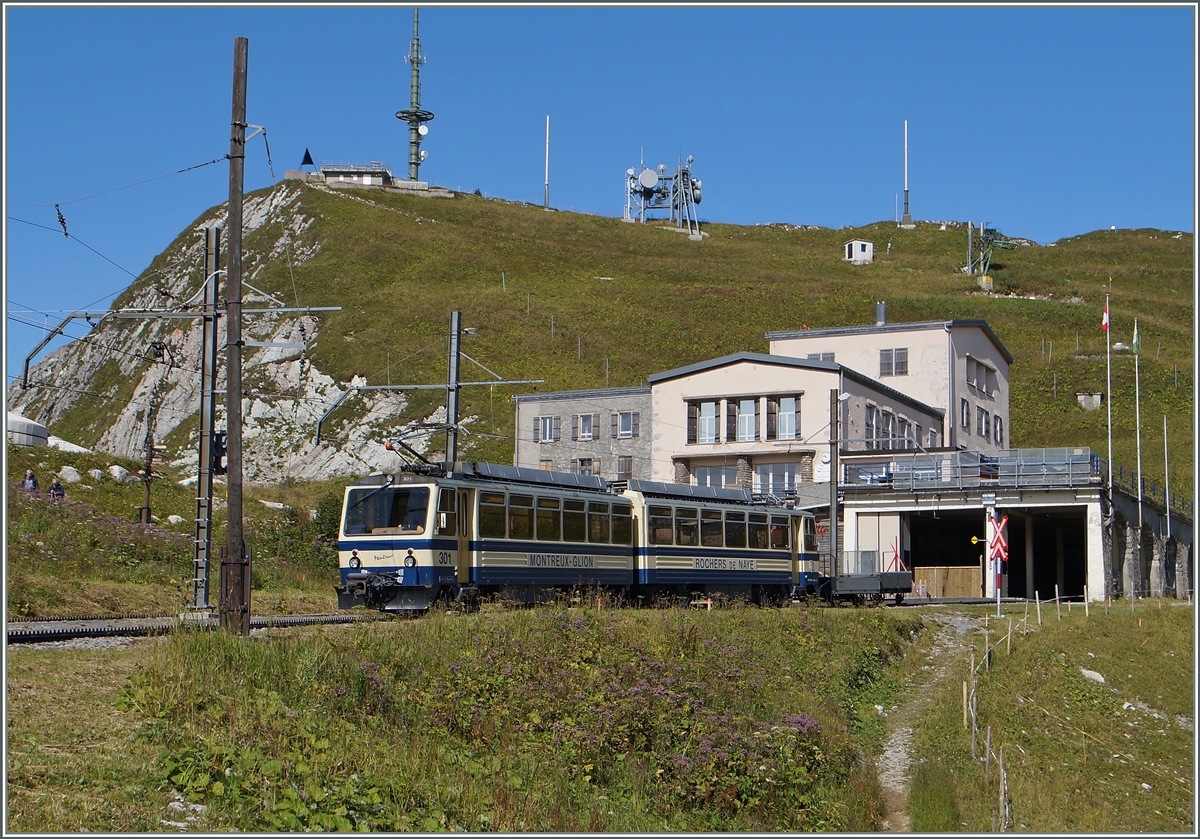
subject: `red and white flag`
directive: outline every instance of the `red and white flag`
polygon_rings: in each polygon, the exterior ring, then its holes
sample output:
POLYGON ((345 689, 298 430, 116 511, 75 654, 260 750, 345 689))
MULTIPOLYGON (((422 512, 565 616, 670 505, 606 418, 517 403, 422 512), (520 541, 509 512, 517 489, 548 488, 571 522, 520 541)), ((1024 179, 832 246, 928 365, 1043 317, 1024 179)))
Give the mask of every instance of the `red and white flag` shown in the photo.
POLYGON ((1109 331, 1109 311, 1108 300, 1107 297, 1104 309, 1102 323, 1101 325, 1102 331, 1109 331))

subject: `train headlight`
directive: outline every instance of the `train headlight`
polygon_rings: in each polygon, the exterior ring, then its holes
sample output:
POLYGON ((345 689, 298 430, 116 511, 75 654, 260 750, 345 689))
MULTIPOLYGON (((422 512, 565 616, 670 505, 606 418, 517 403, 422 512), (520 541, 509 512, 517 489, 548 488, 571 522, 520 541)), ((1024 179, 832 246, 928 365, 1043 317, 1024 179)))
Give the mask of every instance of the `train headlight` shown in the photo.
POLYGON ((407 568, 411 568, 415 567, 417 563, 416 559, 413 555, 411 550, 409 550, 408 555, 404 559, 404 566, 407 568))
POLYGON ((348 562, 349 567, 353 569, 357 569, 361 568, 362 562, 359 556, 355 553, 356 554, 352 555, 348 562))

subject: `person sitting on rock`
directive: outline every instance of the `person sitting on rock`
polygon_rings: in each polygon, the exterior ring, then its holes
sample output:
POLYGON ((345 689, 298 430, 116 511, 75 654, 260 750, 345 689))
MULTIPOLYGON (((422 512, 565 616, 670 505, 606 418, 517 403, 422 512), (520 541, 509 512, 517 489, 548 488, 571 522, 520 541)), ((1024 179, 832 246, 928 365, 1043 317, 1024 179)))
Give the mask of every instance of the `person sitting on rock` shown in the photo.
POLYGON ((65 497, 65 489, 56 475, 53 479, 48 491, 50 498, 55 501, 62 501, 65 497))
POLYGON ((29 491, 37 491, 39 487, 37 479, 32 469, 27 469, 23 478, 19 485, 21 489, 29 491))

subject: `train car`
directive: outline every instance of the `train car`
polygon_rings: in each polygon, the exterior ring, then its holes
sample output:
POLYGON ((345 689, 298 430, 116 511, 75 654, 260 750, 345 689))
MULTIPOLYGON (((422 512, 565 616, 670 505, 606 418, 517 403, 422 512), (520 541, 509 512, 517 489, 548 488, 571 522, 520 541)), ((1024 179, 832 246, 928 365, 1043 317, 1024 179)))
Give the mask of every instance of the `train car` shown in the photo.
POLYGON ((439 600, 457 600, 473 606, 481 595, 496 594, 528 602, 574 587, 599 587, 625 597, 651 598, 661 595, 725 594, 759 600, 777 600, 817 588, 816 538, 811 515, 777 505, 755 504, 749 493, 634 480, 621 493, 611 489, 602 478, 481 463, 461 463, 449 474, 380 475, 354 482, 346 489, 339 543, 339 608, 364 607, 392 612, 425 611, 439 600))
POLYGON ((639 560, 637 570, 639 590, 684 595, 695 593, 737 596, 760 602, 780 602, 798 593, 816 592, 818 581, 815 531, 812 516, 794 509, 755 502, 748 490, 695 487, 634 479, 629 481, 625 495, 633 500, 639 513, 639 560))

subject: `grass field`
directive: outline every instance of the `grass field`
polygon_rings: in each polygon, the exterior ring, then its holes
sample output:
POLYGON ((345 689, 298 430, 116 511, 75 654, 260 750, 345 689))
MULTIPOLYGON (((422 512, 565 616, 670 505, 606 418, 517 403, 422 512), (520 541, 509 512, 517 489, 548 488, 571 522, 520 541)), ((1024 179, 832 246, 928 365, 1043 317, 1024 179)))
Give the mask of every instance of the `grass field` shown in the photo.
POLYGON ((930 665, 933 610, 967 613, 982 631, 981 607, 603 610, 563 604, 343 627, 286 630, 247 639, 192 631, 112 650, 11 647, 7 658, 9 832, 158 831, 167 820, 200 831, 359 829, 418 831, 873 831, 883 815, 881 790, 872 767, 891 726, 888 711, 917 700, 924 709, 913 728, 909 814, 914 832, 988 832, 999 811, 998 764, 982 762, 988 726, 993 755, 1004 754, 1011 833, 1194 832, 1194 611, 1189 604, 1141 601, 1136 608, 1056 611, 1044 606, 1041 627, 1032 609, 1027 634, 1017 605, 1010 653, 1004 638, 1008 620, 990 620, 987 661, 983 633, 968 635, 963 649, 942 653, 947 676, 931 696, 912 695, 913 676, 930 665), (975 759, 963 720, 961 687, 974 645, 978 732, 975 759))

